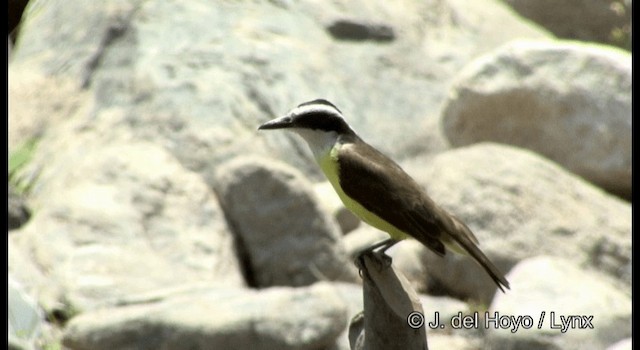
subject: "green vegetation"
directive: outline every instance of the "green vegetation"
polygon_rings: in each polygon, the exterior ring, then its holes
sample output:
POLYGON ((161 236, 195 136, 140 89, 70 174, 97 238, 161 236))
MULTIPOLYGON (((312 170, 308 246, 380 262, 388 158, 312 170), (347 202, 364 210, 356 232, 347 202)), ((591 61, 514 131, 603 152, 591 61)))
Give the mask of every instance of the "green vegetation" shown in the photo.
POLYGON ((62 349, 62 345, 59 340, 55 342, 49 343, 43 345, 43 349, 46 350, 60 350, 62 349))
POLYGON ((21 145, 15 150, 9 153, 8 162, 8 169, 9 183, 13 185, 14 189, 20 193, 28 193, 32 185, 32 181, 18 179, 16 175, 20 169, 30 162, 37 147, 39 139, 33 138, 21 145))

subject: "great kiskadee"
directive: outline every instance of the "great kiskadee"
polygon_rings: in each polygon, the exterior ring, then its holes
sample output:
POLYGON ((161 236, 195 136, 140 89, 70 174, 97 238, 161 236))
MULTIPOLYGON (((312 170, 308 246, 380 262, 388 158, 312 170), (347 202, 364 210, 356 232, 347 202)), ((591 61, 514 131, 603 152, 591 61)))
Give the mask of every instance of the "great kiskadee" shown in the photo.
POLYGON ((468 227, 456 217, 434 203, 421 186, 393 161, 374 148, 363 141, 345 121, 340 110, 331 103, 323 99, 317 99, 299 105, 284 116, 262 124, 258 130, 279 129, 289 129, 300 135, 308 144, 317 162, 346 207, 366 223, 389 234, 390 238, 374 245, 368 249, 380 249, 384 251, 399 241, 411 236, 440 256, 444 256, 446 252, 445 246, 451 250, 469 255, 482 266, 504 293, 503 287, 509 288, 509 283, 498 269, 477 246, 478 240, 468 227))

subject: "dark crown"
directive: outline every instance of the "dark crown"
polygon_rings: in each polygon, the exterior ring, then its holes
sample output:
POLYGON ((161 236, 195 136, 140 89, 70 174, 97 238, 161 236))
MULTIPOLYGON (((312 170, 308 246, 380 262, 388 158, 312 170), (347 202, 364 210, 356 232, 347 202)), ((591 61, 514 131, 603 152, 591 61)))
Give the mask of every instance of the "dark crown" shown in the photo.
POLYGON ((316 110, 311 110, 303 112, 299 112, 295 118, 295 123, 297 127, 326 131, 334 131, 340 134, 352 134, 353 131, 342 117, 341 112, 337 107, 328 101, 323 99, 318 99, 300 104, 297 109, 308 106, 318 105, 332 107, 330 108, 320 108, 316 110))

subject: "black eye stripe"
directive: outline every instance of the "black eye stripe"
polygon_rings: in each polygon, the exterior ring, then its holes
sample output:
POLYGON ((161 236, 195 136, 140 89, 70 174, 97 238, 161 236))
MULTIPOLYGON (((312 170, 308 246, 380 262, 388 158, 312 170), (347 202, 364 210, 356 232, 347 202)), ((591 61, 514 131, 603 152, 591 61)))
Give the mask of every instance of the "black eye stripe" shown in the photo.
POLYGON ((321 111, 309 112, 299 115, 296 119, 296 124, 300 127, 325 131, 334 131, 338 133, 349 133, 350 129, 346 122, 341 118, 333 114, 321 111))

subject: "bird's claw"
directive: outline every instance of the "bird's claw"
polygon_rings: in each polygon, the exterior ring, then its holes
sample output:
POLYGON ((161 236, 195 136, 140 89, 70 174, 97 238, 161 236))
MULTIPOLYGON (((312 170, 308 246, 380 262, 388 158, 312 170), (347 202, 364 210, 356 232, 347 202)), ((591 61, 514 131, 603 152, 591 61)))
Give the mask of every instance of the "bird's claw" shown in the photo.
POLYGON ((371 255, 374 261, 379 263, 384 268, 389 268, 392 264, 392 258, 383 251, 375 250, 364 250, 357 255, 354 260, 354 265, 358 268, 359 276, 363 278, 363 271, 366 271, 365 267, 364 256, 371 255))

